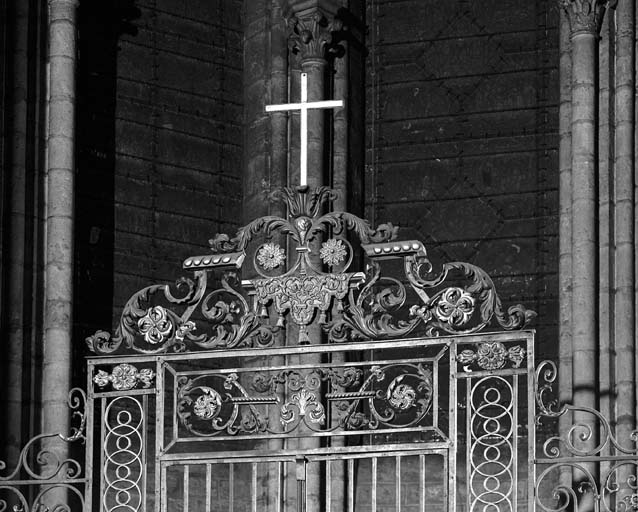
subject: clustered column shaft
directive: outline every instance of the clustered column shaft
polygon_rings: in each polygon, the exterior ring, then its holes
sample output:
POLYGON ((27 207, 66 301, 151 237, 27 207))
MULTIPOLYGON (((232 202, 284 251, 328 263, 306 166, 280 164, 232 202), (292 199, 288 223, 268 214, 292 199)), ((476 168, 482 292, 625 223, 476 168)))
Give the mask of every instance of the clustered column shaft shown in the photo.
MULTIPOLYGON (((561 399, 577 406, 598 409, 603 406, 616 428, 614 434, 622 445, 629 448, 631 433, 636 423, 636 293, 636 182, 635 178, 637 137, 636 128, 636 0, 559 0, 563 13, 561 29, 560 186, 560 371, 569 374, 561 376, 561 399), (608 39, 599 47, 598 43, 603 23, 610 28, 601 34, 608 39), (599 394, 609 392, 604 404, 599 403, 599 394), (597 74, 600 66, 602 79, 599 86, 597 74)), ((592 413, 576 412, 572 422, 589 426, 593 434, 583 445, 584 450, 594 448, 598 442, 598 422, 592 413)), ((616 475, 621 487, 630 481, 633 468, 621 468, 616 475)), ((578 510, 588 510, 592 503, 582 503, 578 510)), ((595 476, 597 469, 593 464, 586 468, 595 476)))
POLYGON ((45 256, 46 287, 45 292, 45 331, 43 365, 43 431, 67 433, 69 421, 69 411, 67 405, 67 394, 71 386, 72 353, 71 348, 72 318, 74 189, 74 129, 76 48, 76 18, 77 0, 49 0, 49 117, 47 153, 46 251, 45 256))

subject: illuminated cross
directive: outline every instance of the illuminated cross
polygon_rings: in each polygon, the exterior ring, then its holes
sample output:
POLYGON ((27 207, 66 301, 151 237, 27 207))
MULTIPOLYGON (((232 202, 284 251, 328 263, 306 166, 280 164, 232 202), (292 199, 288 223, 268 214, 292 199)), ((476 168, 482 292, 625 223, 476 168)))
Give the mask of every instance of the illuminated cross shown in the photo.
POLYGON ((307 185, 307 149, 308 127, 308 110, 313 109, 321 109, 343 107, 343 100, 333 100, 310 102, 307 101, 308 92, 307 89, 307 73, 301 73, 301 103, 270 105, 265 106, 267 112, 300 110, 300 116, 300 185, 303 186, 307 185))

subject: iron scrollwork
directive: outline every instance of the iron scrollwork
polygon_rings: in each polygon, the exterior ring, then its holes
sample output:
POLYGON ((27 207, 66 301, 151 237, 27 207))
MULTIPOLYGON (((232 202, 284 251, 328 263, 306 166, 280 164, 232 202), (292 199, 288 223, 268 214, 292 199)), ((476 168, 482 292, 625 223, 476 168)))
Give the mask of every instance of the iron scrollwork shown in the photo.
POLYGON ((578 511, 580 502, 587 499, 596 503, 597 510, 612 512, 638 510, 638 482, 635 475, 638 470, 638 430, 630 431, 627 439, 619 439, 610 422, 601 412, 591 408, 559 402, 553 391, 559 374, 554 361, 543 361, 538 366, 535 373, 536 424, 540 426, 549 421, 555 424, 559 418, 562 422, 559 434, 549 436, 537 450, 536 464, 539 469, 535 484, 536 490, 548 485, 552 488, 553 503, 543 497, 542 493, 536 492, 536 503, 544 512, 555 512, 573 509, 578 511), (607 462, 604 467, 591 462, 599 457, 607 462))
POLYGON ((285 369, 269 372, 246 373, 241 377, 235 373, 211 373, 193 378, 184 376, 178 378, 178 406, 177 415, 182 426, 192 435, 213 437, 221 435, 246 436, 257 433, 281 435, 294 434, 301 425, 315 432, 328 432, 422 427, 424 419, 430 411, 435 390, 431 369, 422 363, 412 364, 402 363, 371 367, 367 370, 355 367, 335 368, 321 367, 310 370, 285 369), (334 403, 337 416, 332 424, 327 423, 326 403, 334 403), (323 395, 322 383, 328 383, 328 391, 323 395), (274 406, 275 416, 264 406, 274 406))
POLYGON ((0 459, 0 510, 12 510, 17 512, 43 510, 48 507, 52 510, 70 510, 69 503, 79 507, 78 510, 84 510, 84 487, 86 483, 86 476, 81 459, 70 454, 68 449, 76 443, 84 443, 86 434, 86 396, 83 390, 74 387, 68 394, 68 405, 77 422, 68 433, 48 433, 35 436, 25 444, 20 453, 13 469, 6 474, 2 474, 7 468, 7 463, 0 459))
POLYGON ((309 337, 307 327, 315 323, 322 326, 331 342, 366 339, 385 339, 414 335, 465 334, 478 332, 494 321, 503 329, 523 329, 536 314, 518 304, 505 310, 488 273, 473 264, 460 262, 445 263, 438 273, 434 272, 425 248, 420 241, 396 241, 398 227, 385 223, 374 229, 363 219, 345 211, 331 211, 328 207, 337 196, 335 191, 322 186, 315 190, 300 187, 296 189, 285 188, 271 193, 271 199, 286 203, 287 217, 267 216, 258 218, 239 229, 235 236, 219 234, 209 241, 213 254, 191 257, 184 261, 184 268, 195 273, 193 279, 180 279, 176 284, 182 295, 176 298, 168 285, 152 285, 139 291, 127 302, 114 336, 102 330, 87 338, 88 348, 99 354, 113 353, 122 347, 135 352, 153 354, 175 351, 270 346, 288 320, 299 328, 299 343, 319 343, 309 337), (380 262, 389 258, 403 259, 404 274, 402 278, 382 275, 380 262), (364 273, 349 271, 359 244, 370 260, 364 273), (251 269, 258 277, 241 281, 239 272, 246 267, 245 256, 250 250, 253 254, 251 269), (408 309, 404 308, 410 293, 417 299, 408 309), (209 292, 209 287, 216 279, 221 285, 209 292), (468 284, 459 284, 459 278, 468 284))

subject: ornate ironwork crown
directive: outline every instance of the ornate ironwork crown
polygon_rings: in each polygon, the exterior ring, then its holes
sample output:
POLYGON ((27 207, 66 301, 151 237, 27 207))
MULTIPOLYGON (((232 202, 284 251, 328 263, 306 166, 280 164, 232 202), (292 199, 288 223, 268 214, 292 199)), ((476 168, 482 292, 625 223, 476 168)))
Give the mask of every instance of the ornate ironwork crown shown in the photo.
POLYGON ((262 216, 239 229, 234 238, 219 233, 209 242, 213 253, 186 258, 182 267, 194 273, 193 278, 180 278, 175 285, 183 294, 176 297, 167 284, 149 286, 135 293, 126 304, 114 336, 101 330, 86 339, 90 349, 99 354, 113 353, 122 347, 131 351, 149 354, 188 350, 270 346, 288 323, 299 328, 290 330, 286 344, 311 342, 308 327, 319 324, 330 342, 398 338, 416 334, 428 336, 477 333, 494 321, 504 329, 521 329, 537 314, 519 304, 504 310, 492 280, 480 267, 464 262, 444 263, 439 272, 434 272, 424 245, 416 240, 396 241, 398 227, 383 223, 374 230, 365 219, 344 211, 328 211, 328 206, 337 196, 336 191, 323 187, 314 190, 301 187, 295 189, 285 188, 272 193, 271 198, 286 203, 288 217, 262 216), (380 262, 388 259, 402 259, 404 274, 401 279, 382 275, 380 262), (349 272, 359 245, 368 259, 365 272, 349 272), (256 277, 240 280, 240 271, 247 270, 246 257, 252 255, 250 271, 256 277), (415 299, 407 301, 409 291, 415 299))

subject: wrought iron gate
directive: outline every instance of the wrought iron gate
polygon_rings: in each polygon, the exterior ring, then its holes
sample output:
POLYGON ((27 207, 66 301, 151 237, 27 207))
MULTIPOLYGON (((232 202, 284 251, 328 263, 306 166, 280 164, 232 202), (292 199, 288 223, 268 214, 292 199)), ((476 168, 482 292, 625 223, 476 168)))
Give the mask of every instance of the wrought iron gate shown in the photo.
POLYGON ((220 234, 210 241, 212 253, 185 259, 183 267, 191 276, 178 280, 176 288, 154 284, 135 293, 126 305, 114 336, 101 330, 86 340, 96 355, 88 360, 87 393, 79 390, 71 402, 82 422, 69 437, 46 433, 27 443, 16 466, 5 473, 0 461, 0 512, 80 511, 276 511, 377 512, 565 510, 589 499, 597 510, 638 510, 635 469, 638 464, 637 435, 628 445, 614 436, 612 426, 599 412, 558 404, 550 398, 557 371, 550 361, 534 369, 534 332, 523 330, 535 314, 520 305, 504 309, 490 277, 481 268, 462 262, 445 263, 435 272, 421 241, 396 241, 396 229, 390 223, 373 230, 364 220, 346 212, 325 211, 336 193, 324 188, 313 191, 303 188, 278 191, 273 197, 286 202, 288 217, 261 217, 239 230, 234 239, 220 234), (86 440, 83 462, 72 448, 53 446, 51 440, 66 446, 86 440), (365 272, 348 271, 359 252, 366 254, 365 272), (599 433, 578 421, 582 414, 594 415, 599 433), (488 326, 500 327, 502 332, 482 333, 488 326), (538 425, 544 424, 541 439, 537 440, 538 425))
POLYGON ((100 444, 89 448, 99 457, 98 470, 102 511, 137 509, 140 503, 155 501, 155 510, 252 510, 324 510, 328 511, 403 510, 456 510, 456 499, 464 501, 463 510, 478 510, 478 504, 499 504, 499 510, 514 510, 534 494, 520 491, 518 462, 529 460, 535 437, 521 432, 533 414, 533 333, 521 332, 455 337, 424 338, 242 350, 118 358, 96 358, 89 361, 90 386, 87 409, 99 422, 100 444))

